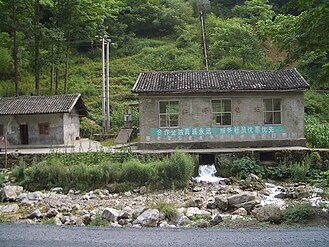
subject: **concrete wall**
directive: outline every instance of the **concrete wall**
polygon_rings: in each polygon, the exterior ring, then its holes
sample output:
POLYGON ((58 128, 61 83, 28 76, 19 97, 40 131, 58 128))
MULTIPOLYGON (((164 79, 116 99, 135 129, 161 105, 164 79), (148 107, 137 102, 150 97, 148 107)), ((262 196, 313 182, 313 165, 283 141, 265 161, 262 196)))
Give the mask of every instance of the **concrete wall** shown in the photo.
POLYGON ((276 141, 276 145, 280 145, 277 140, 285 140, 289 142, 289 145, 293 145, 291 140, 304 140, 304 105, 303 92, 264 92, 260 93, 254 92, 248 93, 226 93, 202 95, 173 95, 169 96, 161 95, 140 95, 139 99, 140 125, 140 134, 142 143, 158 144, 165 143, 215 142, 220 143, 228 142, 237 144, 241 142, 276 141), (180 104, 180 126, 177 128, 170 128, 168 133, 174 129, 183 131, 186 128, 193 128, 198 127, 203 129, 198 131, 208 130, 208 134, 191 136, 191 133, 177 137, 175 133, 173 137, 160 136, 155 136, 151 132, 157 130, 164 131, 165 129, 159 128, 159 113, 158 102, 161 100, 179 100, 180 104), (212 125, 212 116, 211 101, 216 99, 231 99, 232 105, 232 126, 228 126, 235 130, 234 134, 215 135, 210 133, 210 131, 218 131, 214 128, 222 127, 212 125), (282 124, 278 125, 264 125, 263 114, 263 98, 280 98, 282 101, 282 124), (260 132, 253 134, 243 133, 248 126, 252 126, 253 130, 260 128, 260 132), (273 133, 274 129, 278 133, 273 133))
POLYGON ((22 124, 26 124, 28 127, 28 145, 47 145, 62 144, 64 139, 63 130, 63 114, 37 114, 35 115, 27 115, 5 116, 0 116, 0 124, 3 124, 5 130, 7 127, 7 135, 8 141, 10 145, 21 145, 20 126, 22 124), (49 135, 39 135, 39 123, 49 123, 49 135))
POLYGON ((79 116, 75 108, 70 112, 72 113, 66 113, 63 115, 64 131, 64 137, 65 143, 66 145, 73 144, 77 137, 79 137, 79 116))

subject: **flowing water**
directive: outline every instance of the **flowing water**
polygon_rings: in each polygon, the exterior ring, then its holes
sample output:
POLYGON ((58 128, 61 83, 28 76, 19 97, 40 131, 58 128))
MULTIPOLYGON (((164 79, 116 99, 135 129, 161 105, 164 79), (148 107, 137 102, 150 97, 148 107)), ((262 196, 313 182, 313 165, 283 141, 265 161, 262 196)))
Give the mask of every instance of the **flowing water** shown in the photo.
POLYGON ((275 197, 283 192, 283 188, 281 186, 277 186, 273 184, 267 183, 265 183, 266 188, 269 193, 269 195, 268 196, 264 196, 261 201, 261 205, 263 206, 271 204, 274 204, 282 208, 286 207, 284 206, 286 205, 284 200, 279 198, 277 198, 275 197))
POLYGON ((200 165, 198 171, 198 177, 192 179, 195 181, 198 182, 209 182, 214 183, 219 181, 224 178, 216 176, 217 171, 214 164, 210 164, 212 165, 200 165))

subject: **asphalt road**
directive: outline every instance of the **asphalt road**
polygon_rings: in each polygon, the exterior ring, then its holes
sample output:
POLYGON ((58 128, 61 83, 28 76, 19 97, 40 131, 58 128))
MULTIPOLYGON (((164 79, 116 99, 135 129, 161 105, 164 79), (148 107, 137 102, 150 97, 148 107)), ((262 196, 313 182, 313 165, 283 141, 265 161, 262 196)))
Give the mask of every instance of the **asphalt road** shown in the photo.
POLYGON ((132 228, 87 227, 72 227, 48 225, 0 225, 0 246, 3 247, 87 247, 107 247, 111 246, 126 247, 134 246, 143 247, 154 246, 201 247, 222 246, 229 247, 238 246, 273 247, 277 246, 284 247, 329 247, 329 228, 271 228, 249 229, 188 229, 132 228))

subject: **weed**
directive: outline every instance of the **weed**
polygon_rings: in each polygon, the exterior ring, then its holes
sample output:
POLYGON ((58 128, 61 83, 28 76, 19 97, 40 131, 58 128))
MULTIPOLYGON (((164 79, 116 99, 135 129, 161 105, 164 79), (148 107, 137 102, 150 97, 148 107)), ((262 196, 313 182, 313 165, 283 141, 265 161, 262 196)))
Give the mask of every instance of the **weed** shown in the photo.
POLYGON ((174 221, 177 217, 177 207, 173 203, 163 202, 159 202, 157 206, 157 209, 164 214, 167 219, 171 221, 174 221))
POLYGON ((283 219, 285 223, 290 224, 306 224, 313 215, 314 213, 314 211, 311 205, 307 203, 293 203, 289 205, 288 206, 284 211, 283 214, 283 219))
POLYGON ((89 225, 92 226, 108 226, 110 224, 108 220, 104 218, 101 214, 96 214, 94 217, 93 216, 89 225))
POLYGON ((245 178, 250 174, 253 173, 257 175, 258 176, 264 176, 264 169, 262 166, 258 165, 256 161, 248 157, 243 157, 243 158, 233 161, 232 168, 232 172, 234 175, 244 179, 245 178))
POLYGON ((291 172, 291 176, 294 181, 306 181, 307 174, 309 171, 310 167, 308 163, 304 161, 301 162, 291 163, 289 166, 291 172))

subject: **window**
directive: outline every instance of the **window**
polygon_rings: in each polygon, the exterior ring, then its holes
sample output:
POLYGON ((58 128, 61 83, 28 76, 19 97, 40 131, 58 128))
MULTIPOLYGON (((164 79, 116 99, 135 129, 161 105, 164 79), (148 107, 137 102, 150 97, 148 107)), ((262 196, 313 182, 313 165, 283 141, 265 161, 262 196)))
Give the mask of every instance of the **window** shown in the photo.
POLYGON ((223 99, 221 100, 212 100, 212 120, 213 124, 218 125, 231 125, 232 123, 231 99, 223 99))
POLYGON ((42 135, 48 135, 49 133, 49 124, 47 123, 41 123, 37 126, 39 126, 39 134, 42 135))
POLYGON ((179 125, 179 101, 160 101, 159 104, 159 121, 160 127, 178 127, 179 125))
POLYGON ((4 136, 4 133, 3 126, 4 125, 0 124, 0 136, 4 136))
POLYGON ((282 122, 282 108, 281 99, 265 99, 263 100, 264 108, 264 124, 281 124, 282 122))

